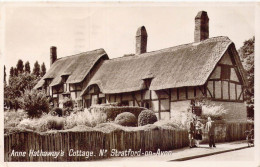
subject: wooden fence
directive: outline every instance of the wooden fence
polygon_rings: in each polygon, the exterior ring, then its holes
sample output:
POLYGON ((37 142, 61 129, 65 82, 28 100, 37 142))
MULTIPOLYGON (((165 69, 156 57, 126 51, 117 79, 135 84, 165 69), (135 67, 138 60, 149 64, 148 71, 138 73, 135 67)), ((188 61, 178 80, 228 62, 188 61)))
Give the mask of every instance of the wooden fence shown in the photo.
MULTIPOLYGON (((215 129, 215 142, 228 142, 240 140, 245 140, 246 138, 246 136, 245 131, 253 128, 253 124, 249 123, 225 123, 227 124, 220 123, 218 124, 217 122, 215 129)), ((201 143, 208 143, 208 136, 206 132, 204 131, 203 135, 203 139, 201 143)))
MULTIPOLYGON (((120 151, 130 150, 137 151, 141 150, 142 154, 148 151, 156 152, 159 148, 161 151, 166 150, 170 150, 188 146, 189 141, 188 138, 188 132, 179 130, 156 129, 146 131, 142 130, 138 131, 114 131, 110 133, 105 133, 97 131, 75 132, 66 132, 62 131, 54 133, 39 133, 24 131, 26 132, 18 132, 4 136, 4 157, 5 161, 81 161, 94 160, 111 157, 111 153, 113 153, 113 149, 120 151), (81 153, 84 156, 74 155, 77 150, 85 151, 85 154, 81 153), (51 153, 56 152, 60 154, 56 157, 44 154, 51 153), (86 159, 88 151, 93 151, 93 155, 86 159), (32 154, 29 153, 36 150, 36 153, 32 154), (37 151, 42 155, 36 155, 37 151), (26 152, 25 156, 22 156, 23 152, 26 152), (75 151, 71 151, 72 148, 75 151)), ((220 135, 216 135, 216 139, 218 142, 223 141, 228 141, 241 140, 245 139, 244 131, 250 128, 248 124, 226 124, 228 125, 223 125, 224 129, 220 135)))
POLYGON ((170 150, 184 147, 188 145, 188 133, 185 131, 170 130, 162 129, 158 130, 140 131, 127 132, 125 131, 114 131, 110 133, 96 132, 66 132, 48 133, 42 134, 30 132, 20 132, 12 134, 6 135, 4 139, 5 145, 5 161, 80 161, 93 160, 102 158, 106 158, 110 157, 110 154, 113 148, 119 151, 124 151, 130 149, 134 151, 138 151, 141 149, 142 152, 149 151, 157 152, 157 149, 164 150, 170 150), (61 149, 65 152, 64 156, 59 156, 55 158, 51 156, 30 156, 29 153, 31 149, 36 151, 41 150, 44 152, 50 152, 55 151, 60 152, 61 149), (69 149, 77 150, 88 151, 93 151, 96 156, 92 156, 88 158, 84 156, 69 156, 69 149), (11 156, 13 150, 21 152, 26 152, 26 156, 11 156), (104 156, 100 156, 99 154, 103 149, 108 151, 104 156))

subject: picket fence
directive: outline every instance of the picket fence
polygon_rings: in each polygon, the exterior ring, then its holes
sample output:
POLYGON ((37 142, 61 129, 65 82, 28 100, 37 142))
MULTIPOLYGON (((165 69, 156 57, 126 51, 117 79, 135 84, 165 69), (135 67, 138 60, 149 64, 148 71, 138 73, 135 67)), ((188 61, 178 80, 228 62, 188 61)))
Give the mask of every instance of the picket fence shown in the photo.
MULTIPOLYGON (((59 131, 51 133, 39 133, 26 131, 9 134, 4 136, 4 157, 5 161, 79 161, 97 160, 111 157, 112 150, 122 151, 129 150, 137 151, 141 150, 142 153, 149 152, 155 152, 159 149, 162 151, 167 150, 171 150, 188 146, 189 141, 188 138, 188 132, 183 130, 173 130, 157 128, 152 130, 128 131, 119 130, 108 133, 97 131, 71 132, 59 131), (93 151, 95 156, 86 157, 86 155, 80 156, 74 156, 71 149, 75 150, 89 151, 93 151), (30 151, 54 152, 60 153, 56 158, 53 156, 46 156, 43 154, 40 156, 35 156, 38 154, 29 154, 30 151), (61 154, 61 150, 64 152, 64 155, 61 154), (23 152, 27 153, 23 156, 22 156, 23 152)), ((250 125, 243 123, 238 124, 234 123, 232 124, 227 124, 223 125, 225 134, 219 135, 216 136, 216 140, 219 142, 225 141, 244 140, 245 136, 244 132, 246 129, 250 129, 250 125)))

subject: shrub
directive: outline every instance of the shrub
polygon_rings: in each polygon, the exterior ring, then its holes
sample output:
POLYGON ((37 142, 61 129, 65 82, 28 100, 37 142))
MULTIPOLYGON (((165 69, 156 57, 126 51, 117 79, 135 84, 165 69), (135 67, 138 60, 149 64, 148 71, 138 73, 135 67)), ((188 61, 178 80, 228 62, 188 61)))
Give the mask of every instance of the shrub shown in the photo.
POLYGON ((218 105, 214 104, 210 99, 206 98, 199 98, 194 100, 197 106, 201 106, 202 108, 202 113, 201 118, 205 120, 207 120, 208 117, 211 117, 212 120, 222 120, 224 119, 226 114, 227 114, 227 110, 221 105, 223 104, 218 105))
POLYGON ((71 110, 73 109, 73 104, 74 106, 73 100, 71 98, 65 97, 65 99, 63 101, 63 108, 65 108, 71 110))
POLYGON ((189 123, 196 115, 192 113, 192 112, 188 110, 189 111, 177 111, 172 113, 171 115, 171 119, 170 121, 179 128, 184 129, 188 129, 189 127, 189 123))
POLYGON ((63 116, 63 110, 61 108, 57 107, 56 107, 51 111, 51 115, 54 116, 59 116, 59 117, 63 116))
POLYGON ((106 122, 107 118, 106 114, 101 112, 97 112, 91 111, 91 112, 87 109, 86 108, 83 112, 79 112, 73 113, 67 117, 66 116, 65 125, 65 129, 70 129, 74 127, 79 125, 83 125, 93 127, 101 123, 102 123, 106 122))
POLYGON ((64 128, 64 118, 59 117, 57 116, 53 116, 45 114, 40 118, 35 118, 31 119, 27 118, 28 119, 23 119, 18 126, 19 128, 23 128, 33 130, 33 131, 44 132, 53 129, 60 130, 64 128))
POLYGON ((157 118, 154 112, 150 110, 145 110, 141 112, 138 117, 138 126, 143 126, 148 124, 152 124, 156 122, 157 120, 157 118))
POLYGON ((154 125, 155 125, 162 128, 167 129, 184 129, 184 126, 181 125, 180 127, 180 124, 172 120, 160 120, 154 123, 154 125))
POLYGON ((22 111, 24 110, 19 110, 17 111, 5 111, 4 114, 4 127, 7 128, 12 127, 16 127, 23 119, 27 118, 27 116, 26 112, 22 111))
POLYGON ((137 124, 137 119, 135 115, 129 112, 124 112, 118 115, 117 116, 115 119, 115 123, 116 123, 123 126, 136 126, 137 124))
POLYGON ((204 104, 206 105, 202 105, 202 113, 201 118, 204 119, 208 119, 206 118, 211 117, 212 120, 222 120, 224 119, 227 112, 225 108, 221 105, 209 104, 204 104))
POLYGON ((38 118, 44 113, 48 113, 49 111, 49 101, 46 95, 43 91, 33 90, 25 90, 21 99, 20 100, 22 108, 23 109, 27 112, 28 117, 33 118, 38 118))
POLYGON ((47 128, 50 129, 60 130, 64 129, 64 119, 63 119, 59 117, 49 117, 49 119, 47 121, 47 128))
POLYGON ((107 120, 111 120, 111 121, 115 120, 116 116, 121 113, 125 112, 129 112, 133 114, 138 118, 138 117, 141 112, 142 111, 147 109, 142 107, 126 106, 118 106, 106 104, 101 104, 103 105, 97 105, 93 106, 88 110, 95 112, 101 112, 106 114, 107 116, 107 120))

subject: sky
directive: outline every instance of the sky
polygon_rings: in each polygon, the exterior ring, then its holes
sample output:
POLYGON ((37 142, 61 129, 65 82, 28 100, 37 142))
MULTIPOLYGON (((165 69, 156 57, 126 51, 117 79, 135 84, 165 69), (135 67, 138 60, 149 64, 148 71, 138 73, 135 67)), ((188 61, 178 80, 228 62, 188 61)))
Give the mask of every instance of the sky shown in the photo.
POLYGON ((255 9, 252 3, 186 3, 122 3, 117 2, 111 3, 88 3, 66 4, 48 2, 40 4, 31 4, 7 5, 2 13, 3 26, 4 30, 4 50, 2 52, 8 75, 11 66, 16 66, 18 60, 29 61, 32 69, 36 60, 41 64, 44 62, 48 70, 50 66, 50 46, 56 46, 58 58, 96 49, 104 48, 110 58, 122 57, 125 54, 135 53, 135 35, 138 27, 145 25, 148 35, 147 52, 183 44, 194 42, 194 19, 197 13, 202 10, 207 11, 209 18, 209 37, 222 36, 227 36, 234 42, 237 49, 241 47, 244 41, 255 36, 255 9))

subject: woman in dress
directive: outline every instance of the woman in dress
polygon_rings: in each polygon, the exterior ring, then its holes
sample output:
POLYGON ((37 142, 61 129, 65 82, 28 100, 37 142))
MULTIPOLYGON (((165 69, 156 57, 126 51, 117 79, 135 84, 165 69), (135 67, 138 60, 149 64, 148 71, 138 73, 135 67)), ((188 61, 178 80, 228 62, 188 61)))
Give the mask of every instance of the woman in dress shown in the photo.
POLYGON ((198 119, 195 127, 196 128, 195 131, 195 138, 197 143, 196 146, 199 147, 200 142, 202 139, 202 133, 203 125, 200 121, 200 119, 198 119))

